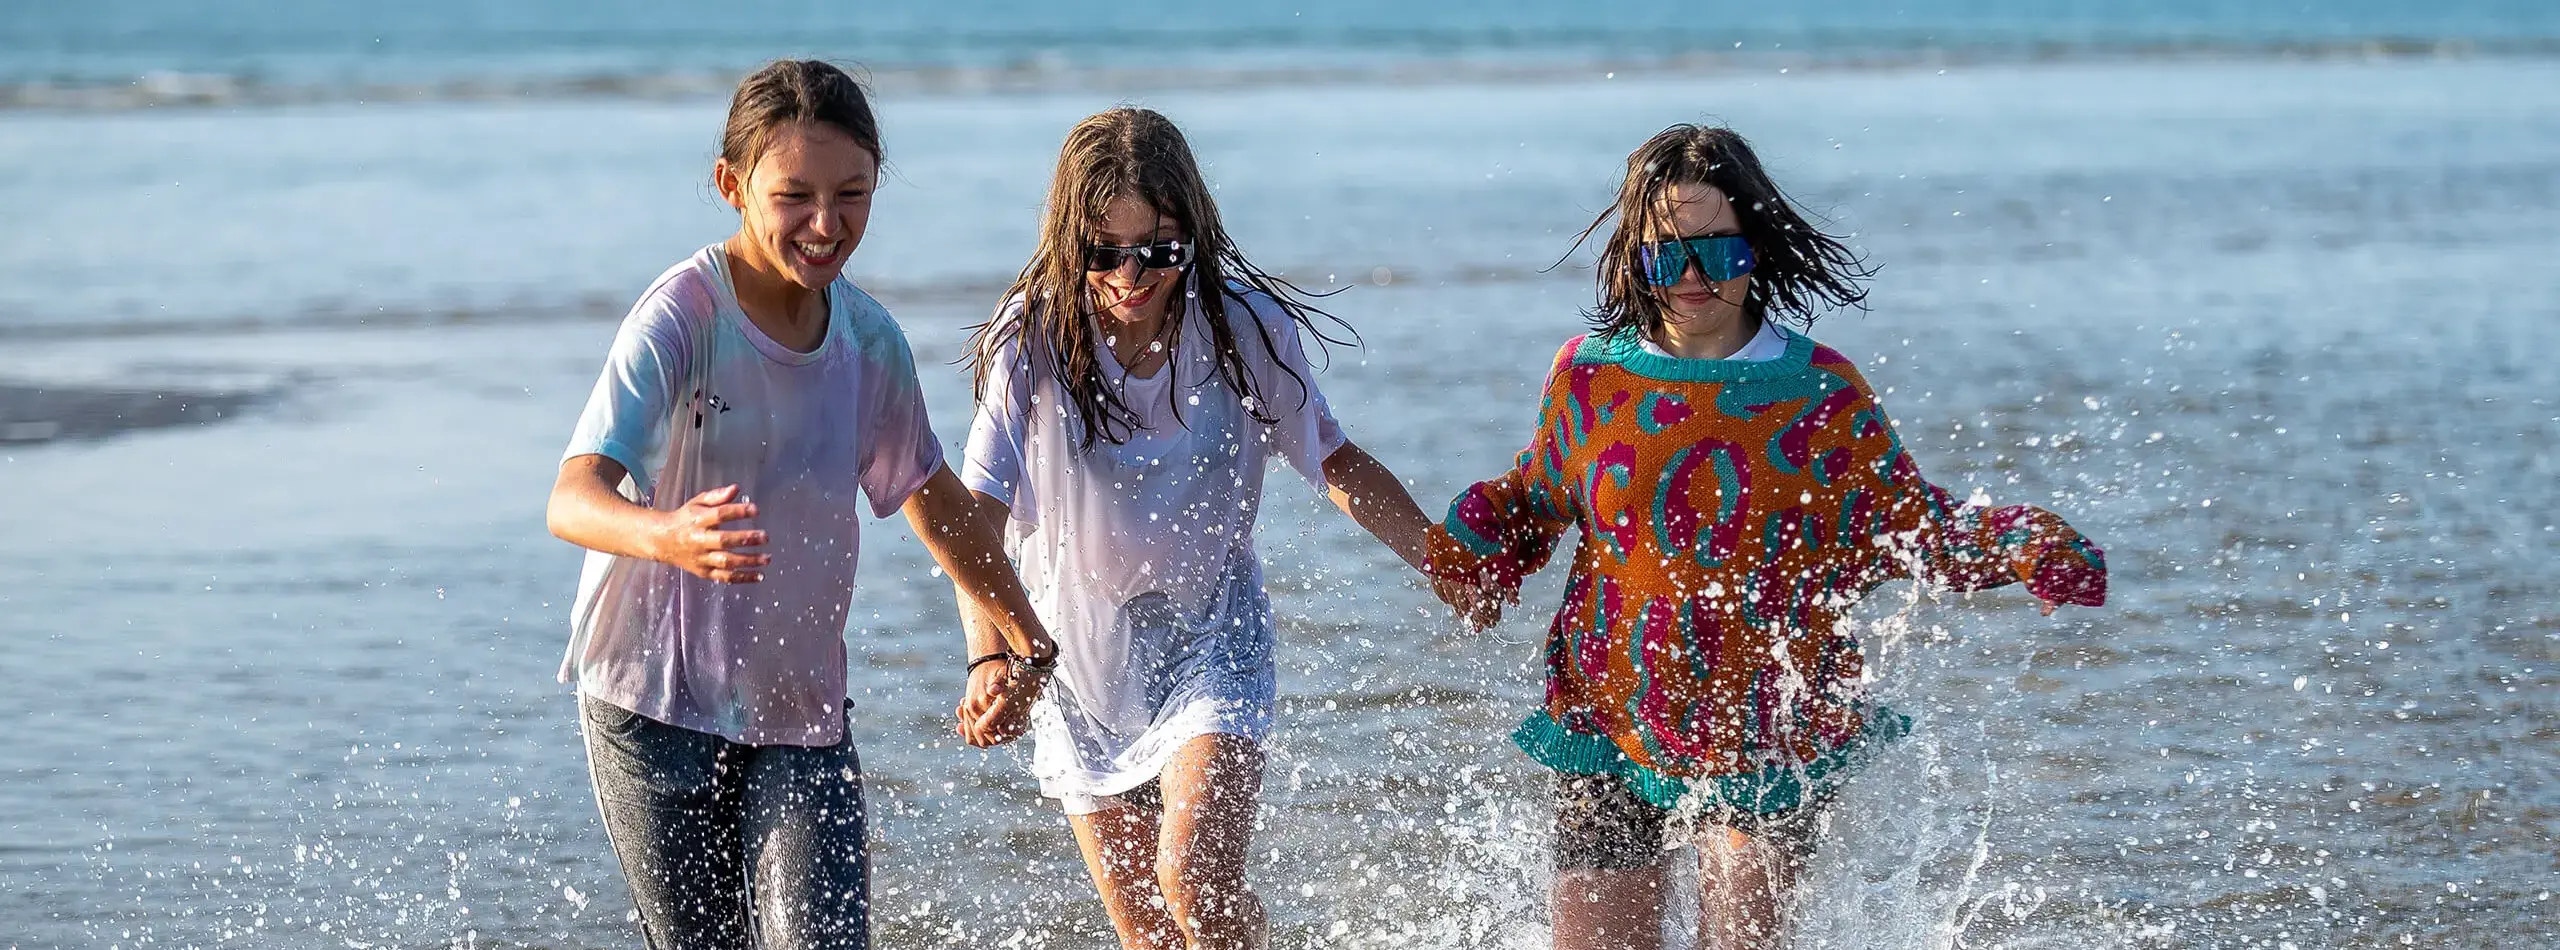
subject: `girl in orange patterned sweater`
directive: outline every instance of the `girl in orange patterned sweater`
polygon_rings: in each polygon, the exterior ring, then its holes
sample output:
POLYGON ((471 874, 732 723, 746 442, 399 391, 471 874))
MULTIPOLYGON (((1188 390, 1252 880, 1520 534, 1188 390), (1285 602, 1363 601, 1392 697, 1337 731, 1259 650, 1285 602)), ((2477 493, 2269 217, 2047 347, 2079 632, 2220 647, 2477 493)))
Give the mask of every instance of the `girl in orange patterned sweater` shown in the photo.
POLYGON ((1908 720, 1861 699, 1862 648, 1840 622, 1845 610, 1879 583, 1902 576, 1960 591, 2024 581, 2049 614, 2055 604, 2103 604, 2103 552, 2054 514, 2034 507, 1967 507, 1921 477, 1865 380, 1843 355, 1779 324, 1811 325, 1818 308, 1860 305, 1867 272, 1845 247, 1798 216, 1741 137, 1726 128, 1668 128, 1631 155, 1618 200, 1583 235, 1617 219, 1601 254, 1592 332, 1564 344, 1547 377, 1538 427, 1513 468, 1460 494, 1433 535, 1430 567, 1444 595, 1487 620, 1496 606, 1469 593, 1515 597, 1521 577, 1540 568, 1568 527, 1580 530, 1564 601, 1548 634, 1546 703, 1513 734, 1521 749, 1557 772, 1553 915, 1557 948, 1654 948, 1663 906, 1664 848, 1686 842, 1701 851, 1700 944, 1705 947, 1774 946, 1794 878, 1810 851, 1819 813, 1845 772, 1867 750, 1902 735, 1908 720))

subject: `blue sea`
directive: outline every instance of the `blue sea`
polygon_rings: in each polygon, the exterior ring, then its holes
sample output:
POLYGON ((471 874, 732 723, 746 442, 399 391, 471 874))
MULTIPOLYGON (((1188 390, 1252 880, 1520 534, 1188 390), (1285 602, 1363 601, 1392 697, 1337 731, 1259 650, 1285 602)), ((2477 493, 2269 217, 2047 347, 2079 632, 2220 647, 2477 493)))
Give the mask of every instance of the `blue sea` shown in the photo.
MULTIPOLYGON (((1792 921, 1805 948, 2531 947, 2560 945, 2560 491, 2560 4, 1844 1, 1814 6, 1629 2, 1150 7, 1029 3, 105 3, 0 5, 0 600, 0 947, 608 947, 639 942, 590 794, 570 696, 553 682, 578 558, 540 517, 556 460, 622 311, 657 272, 736 226, 707 183, 729 84, 768 57, 818 55, 861 67, 875 89, 892 174, 849 273, 891 305, 917 349, 938 432, 956 442, 969 418, 961 343, 1029 252, 1057 141, 1079 116, 1129 101, 1182 123, 1247 254, 1330 297, 1366 345, 1334 351, 1320 379, 1349 432, 1432 506, 1501 467, 1528 435, 1539 371, 1590 299, 1591 271, 1571 239, 1608 200, 1626 151, 1674 121, 1727 121, 1754 140, 1780 183, 1878 265, 1871 311, 1827 314, 1812 332, 1862 364, 1925 472, 1955 492, 2051 506, 2105 544, 2115 571, 2111 605, 2044 618, 2014 589, 1961 597, 1889 585, 1855 612, 1885 701, 1917 714, 1917 731, 1850 788, 1792 921)), ((1534 703, 1552 575, 1494 632, 1463 634, 1384 550, 1292 480, 1275 479, 1259 536, 1281 620, 1282 702, 1251 873, 1283 947, 1544 947, 1548 791, 1504 735, 1534 703)), ((949 734, 962 653, 944 583, 898 521, 872 524, 848 642, 874 821, 881 947, 1107 947, 1110 934, 1064 823, 1035 795, 1022 750, 969 751, 949 734)))

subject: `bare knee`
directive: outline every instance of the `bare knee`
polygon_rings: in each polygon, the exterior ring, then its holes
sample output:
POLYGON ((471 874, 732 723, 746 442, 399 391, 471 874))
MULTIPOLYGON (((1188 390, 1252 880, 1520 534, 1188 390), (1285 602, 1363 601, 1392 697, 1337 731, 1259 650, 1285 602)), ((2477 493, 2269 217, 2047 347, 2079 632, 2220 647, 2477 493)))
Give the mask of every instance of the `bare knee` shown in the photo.
POLYGON ((1638 869, 1587 869, 1559 870, 1555 877, 1551 908, 1555 948, 1559 950, 1653 950, 1660 947, 1660 924, 1662 920, 1664 881, 1661 867, 1638 869))
POLYGON ((1225 938, 1258 929, 1263 913, 1258 897, 1248 888, 1241 868, 1207 867, 1168 856, 1157 864, 1157 879, 1169 915, 1195 946, 1227 944, 1225 938))
POLYGON ((1214 912, 1224 910, 1226 905, 1252 897, 1240 869, 1203 867, 1197 864, 1168 859, 1159 861, 1156 871, 1157 882, 1169 906, 1178 909, 1196 909, 1214 912))

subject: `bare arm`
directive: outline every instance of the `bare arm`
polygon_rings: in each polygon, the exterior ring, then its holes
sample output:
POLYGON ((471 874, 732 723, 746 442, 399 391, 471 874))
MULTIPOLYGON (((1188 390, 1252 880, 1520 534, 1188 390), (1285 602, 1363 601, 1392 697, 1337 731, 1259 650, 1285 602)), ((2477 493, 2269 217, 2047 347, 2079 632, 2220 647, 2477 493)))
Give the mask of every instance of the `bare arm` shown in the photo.
POLYGON ((1432 524, 1403 485, 1387 467, 1355 444, 1346 442, 1323 461, 1328 497, 1335 505, 1417 571, 1426 573, 1427 533, 1432 524))
MULTIPOLYGON (((1057 647, 1037 619, 1001 546, 1002 527, 1009 516, 1008 506, 985 494, 968 491, 946 467, 936 474, 906 507, 910 521, 952 578, 968 661, 1003 653, 1039 658, 1056 656, 1057 647), (964 561, 977 570, 959 569, 964 561)), ((1009 659, 970 667, 963 701, 956 711, 959 734, 972 746, 985 748, 1010 741, 1029 729, 1029 710, 1045 685, 1045 676, 1018 668, 1009 659)))
MULTIPOLYGON (((964 700, 957 711, 960 735, 972 746, 986 748, 1009 741, 1028 731, 1030 708, 1046 684, 1043 677, 1015 675, 1010 662, 989 662, 970 669, 964 700)), ((966 654, 971 660, 1009 651, 993 620, 977 608, 961 583, 955 578, 955 595, 966 641, 966 654)), ((990 531, 1000 537, 1010 514, 1009 505, 989 495, 972 490, 976 513, 990 531)))
POLYGON ((592 550, 667 563, 710 580, 727 583, 755 583, 770 557, 748 550, 766 544, 766 533, 745 525, 723 528, 756 517, 755 505, 738 500, 738 486, 732 484, 701 493, 673 511, 658 510, 625 499, 616 488, 628 474, 623 464, 599 453, 573 457, 562 464, 545 513, 549 530, 561 539, 592 550))
POLYGON ((1503 596, 1469 582, 1435 576, 1429 568, 1430 533, 1434 525, 1390 470, 1355 444, 1346 442, 1322 463, 1328 484, 1327 494, 1334 504, 1429 580, 1435 596, 1447 604, 1472 628, 1481 630, 1499 621, 1503 596))
MULTIPOLYGON (((973 615, 990 628, 988 647, 1000 644, 1004 651, 1034 657, 1053 657, 1057 648, 1033 612, 1027 596, 1002 549, 1001 540, 993 522, 979 514, 977 499, 945 465, 909 498, 902 510, 912 527, 946 573, 952 577, 965 617, 973 615)), ((972 650, 978 646, 978 623, 971 623, 972 650)))
MULTIPOLYGON (((1013 652, 992 620, 981 611, 964 583, 955 575, 954 580, 955 601, 963 624, 968 657, 974 658, 1002 652, 1013 652)), ((990 532, 1001 538, 1002 527, 1010 514, 1008 505, 984 493, 972 490, 968 492, 972 499, 975 515, 990 532)))
MULTIPOLYGON (((963 621, 969 655, 973 658, 999 652, 1009 652, 1003 637, 988 617, 978 610, 962 583, 954 577, 955 597, 963 621)), ((985 493, 972 490, 971 494, 977 518, 986 525, 988 531, 1000 538, 1004 524, 1010 516, 1009 505, 985 493)))

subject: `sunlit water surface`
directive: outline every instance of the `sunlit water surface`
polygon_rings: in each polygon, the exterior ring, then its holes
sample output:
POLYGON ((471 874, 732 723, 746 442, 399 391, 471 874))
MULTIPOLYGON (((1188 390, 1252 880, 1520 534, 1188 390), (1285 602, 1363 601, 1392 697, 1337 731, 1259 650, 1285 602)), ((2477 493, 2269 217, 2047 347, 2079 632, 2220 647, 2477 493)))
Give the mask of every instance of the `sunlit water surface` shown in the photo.
MULTIPOLYGON (((1147 99, 1185 123, 1249 252, 1319 287, 1366 338, 1321 377, 1352 435, 1410 481, 1429 507, 1502 465, 1528 434, 1538 374, 1588 298, 1586 270, 1543 271, 1609 193, 1623 152, 1667 122, 1715 114, 1753 135, 1783 181, 1882 264, 1872 313, 1827 316, 1814 334, 1860 361, 1935 481, 2063 511, 2110 551, 2113 602, 2044 619, 2015 590, 1943 598, 1889 585, 1856 613, 1886 697, 1920 725, 1847 793, 1797 916, 1809 947, 2521 947, 2558 941, 2554 685, 2560 685, 2560 360, 2560 66, 2495 62, 2109 66, 1166 94, 1147 99)), ((637 933, 590 796, 569 696, 553 682, 576 555, 540 527, 552 466, 613 330, 606 311, 726 225, 700 183, 719 103, 594 103, 4 117, 0 378, 269 393, 229 422, 0 448, 0 856, 0 944, 16 946, 632 946, 637 933)), ((1557 576, 1493 633, 1460 634, 1390 556, 1294 481, 1276 477, 1259 538, 1282 619, 1282 701, 1252 869, 1283 947, 1533 947, 1544 943, 1546 779, 1503 738, 1539 694, 1534 661, 1557 576)), ((1021 751, 968 751, 948 728, 963 665, 945 584, 894 520, 875 524, 850 636, 857 729, 874 804, 875 913, 883 947, 1092 947, 1110 939, 1064 823, 1035 796, 1021 751)), ((945 441, 965 433, 969 393, 950 359, 1027 247, 1056 137, 1103 98, 893 100, 883 115, 897 172, 853 271, 888 297, 915 344, 945 441)))

